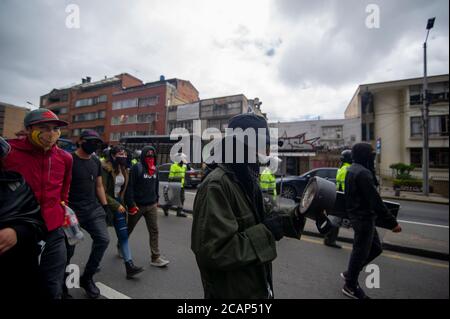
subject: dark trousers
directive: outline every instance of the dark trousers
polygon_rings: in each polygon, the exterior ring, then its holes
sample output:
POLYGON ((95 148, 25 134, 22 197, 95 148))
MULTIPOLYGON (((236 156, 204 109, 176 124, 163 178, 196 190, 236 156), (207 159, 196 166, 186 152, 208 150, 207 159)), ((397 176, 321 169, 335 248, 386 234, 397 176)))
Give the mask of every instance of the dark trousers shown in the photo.
POLYGON ((333 226, 329 232, 325 234, 324 239, 324 243, 327 244, 331 244, 335 243, 338 237, 339 231, 339 227, 335 227, 337 226, 334 227, 333 226))
POLYGON ((67 257, 67 252, 65 242, 65 235, 62 227, 49 232, 44 240, 45 242, 45 246, 42 252, 40 259, 39 271, 43 289, 43 297, 51 299, 62 299, 62 290, 67 257))
POLYGON ((134 215, 129 215, 128 222, 128 233, 130 236, 141 217, 144 216, 147 228, 149 235, 149 243, 151 254, 151 260, 156 261, 160 257, 159 244, 158 245, 159 233, 157 220, 158 212, 156 204, 151 205, 138 205, 139 211, 134 215))
MULTIPOLYGON (((84 271, 83 276, 90 278, 94 275, 96 271, 99 266, 105 252, 110 242, 105 216, 100 216, 91 220, 81 221, 80 222, 81 227, 88 232, 91 237, 93 241, 90 255, 84 271)), ((72 257, 74 256, 75 246, 68 245, 68 254, 67 263, 69 264, 72 257)), ((103 207, 97 208, 103 210, 103 207)))
POLYGON ((366 265, 367 265, 382 253, 382 245, 375 227, 375 218, 362 219, 350 218, 354 232, 354 238, 353 249, 351 254, 346 277, 347 277, 346 284, 350 287, 355 288, 358 284, 358 280, 359 274, 366 265))

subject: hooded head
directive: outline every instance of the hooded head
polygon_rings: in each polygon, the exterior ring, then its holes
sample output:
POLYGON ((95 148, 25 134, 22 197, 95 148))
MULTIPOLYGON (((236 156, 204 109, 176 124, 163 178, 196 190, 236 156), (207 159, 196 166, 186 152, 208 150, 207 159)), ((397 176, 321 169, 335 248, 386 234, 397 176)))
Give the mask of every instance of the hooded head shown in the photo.
POLYGON ((150 176, 154 176, 156 169, 156 162, 157 154, 156 149, 152 146, 147 146, 142 149, 140 156, 140 161, 150 176))
POLYGON ((358 143, 353 146, 352 151, 352 158, 354 163, 357 163, 365 167, 370 170, 373 170, 374 164, 375 154, 371 145, 367 143, 358 143))

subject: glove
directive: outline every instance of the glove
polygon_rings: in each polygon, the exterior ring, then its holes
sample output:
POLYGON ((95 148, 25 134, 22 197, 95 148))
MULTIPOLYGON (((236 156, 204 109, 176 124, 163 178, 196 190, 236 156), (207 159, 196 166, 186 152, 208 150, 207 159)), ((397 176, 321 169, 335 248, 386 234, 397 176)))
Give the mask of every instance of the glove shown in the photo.
POLYGON ((266 227, 272 234, 274 237, 276 241, 278 241, 284 236, 283 225, 283 218, 279 215, 275 214, 267 218, 262 222, 266 227))
POLYGON ((137 206, 133 206, 135 207, 131 207, 128 211, 130 215, 134 215, 138 213, 139 209, 137 206))

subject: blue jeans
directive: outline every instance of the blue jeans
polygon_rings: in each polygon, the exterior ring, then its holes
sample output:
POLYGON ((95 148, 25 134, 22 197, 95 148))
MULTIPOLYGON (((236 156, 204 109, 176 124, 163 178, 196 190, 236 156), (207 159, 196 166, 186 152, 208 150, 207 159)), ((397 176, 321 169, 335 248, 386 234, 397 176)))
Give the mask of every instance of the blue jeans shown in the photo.
POLYGON ((114 212, 114 226, 119 243, 119 248, 122 254, 123 258, 125 262, 128 262, 132 260, 131 252, 129 247, 128 234, 128 228, 126 218, 126 213, 120 213, 119 211, 115 211, 117 212, 114 212))

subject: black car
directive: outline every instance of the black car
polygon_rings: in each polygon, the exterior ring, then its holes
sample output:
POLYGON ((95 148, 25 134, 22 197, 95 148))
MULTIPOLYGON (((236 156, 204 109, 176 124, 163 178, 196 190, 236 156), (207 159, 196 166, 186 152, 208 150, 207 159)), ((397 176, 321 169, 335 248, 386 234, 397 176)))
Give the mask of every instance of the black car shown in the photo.
POLYGON ((299 202, 305 188, 308 182, 312 177, 317 176, 328 180, 335 183, 336 181, 336 175, 339 168, 318 168, 307 172, 299 176, 289 176, 282 178, 277 178, 276 181, 277 193, 282 195, 282 197, 294 200, 294 201, 299 202), (283 183, 280 182, 283 181, 283 183))
MULTIPOLYGON (((201 182, 203 175, 203 171, 200 169, 195 168, 193 165, 188 164, 187 171, 186 169, 185 183, 185 187, 188 188, 195 188, 201 182)), ((168 181, 169 171, 170 173, 170 167, 173 163, 165 163, 167 164, 162 164, 158 166, 158 177, 160 181, 168 181)))
POLYGON ((70 153, 76 151, 77 147, 75 143, 74 143, 69 139, 59 138, 57 142, 58 147, 70 153))

